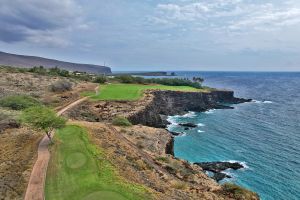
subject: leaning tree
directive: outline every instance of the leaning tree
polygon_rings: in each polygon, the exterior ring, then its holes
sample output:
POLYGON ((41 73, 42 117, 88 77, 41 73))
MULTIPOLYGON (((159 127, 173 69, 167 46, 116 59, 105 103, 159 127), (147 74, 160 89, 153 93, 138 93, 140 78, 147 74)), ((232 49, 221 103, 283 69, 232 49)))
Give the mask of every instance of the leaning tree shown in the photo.
POLYGON ((55 129, 64 127, 66 123, 66 119, 61 117, 57 116, 55 112, 49 108, 41 106, 37 106, 35 107, 31 107, 23 111, 21 118, 22 121, 30 126, 35 129, 40 130, 45 132, 51 142, 52 142, 51 132, 55 129))

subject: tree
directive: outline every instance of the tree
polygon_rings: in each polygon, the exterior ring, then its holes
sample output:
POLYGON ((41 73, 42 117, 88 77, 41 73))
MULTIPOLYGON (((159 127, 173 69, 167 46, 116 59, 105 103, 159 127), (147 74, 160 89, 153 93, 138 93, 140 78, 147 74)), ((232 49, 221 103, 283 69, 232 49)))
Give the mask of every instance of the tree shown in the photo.
POLYGON ((93 81, 94 83, 98 83, 102 84, 107 82, 107 77, 104 75, 100 75, 96 77, 93 81))
POLYGON ((39 130, 44 131, 51 142, 52 142, 51 133, 54 129, 60 128, 64 127, 66 123, 66 119, 65 119, 61 117, 57 116, 55 112, 49 108, 40 106, 35 106, 37 107, 31 107, 23 111, 21 118, 22 121, 30 126, 35 129, 39 130))

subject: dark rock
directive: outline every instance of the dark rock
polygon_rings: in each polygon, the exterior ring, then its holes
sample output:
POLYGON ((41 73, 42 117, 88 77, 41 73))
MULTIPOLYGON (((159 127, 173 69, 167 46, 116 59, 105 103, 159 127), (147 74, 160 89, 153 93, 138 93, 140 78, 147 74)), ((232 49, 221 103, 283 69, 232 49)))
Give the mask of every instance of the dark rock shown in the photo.
POLYGON ((218 182, 224 179, 225 178, 232 178, 232 177, 226 174, 221 172, 216 172, 218 173, 214 173, 214 176, 212 178, 218 182))
POLYGON ((178 136, 184 133, 181 132, 169 131, 173 136, 178 136))
POLYGON ((236 170, 238 169, 245 168, 241 164, 237 162, 233 163, 229 162, 204 162, 202 163, 195 163, 195 164, 200 166, 203 170, 213 172, 214 174, 212 178, 218 182, 221 180, 223 180, 225 178, 231 178, 230 176, 221 172, 227 169, 232 169, 236 170))
POLYGON ((218 105, 214 108, 217 109, 234 109, 234 107, 225 105, 220 105, 222 104, 218 105))
POLYGON ((237 162, 233 163, 229 162, 204 162, 200 163, 194 163, 198 165, 202 168, 202 169, 206 171, 210 171, 216 173, 223 171, 227 169, 232 169, 236 170, 239 169, 244 168, 244 166, 237 162))
POLYGON ((180 123, 179 125, 184 127, 191 128, 195 128, 198 126, 196 124, 190 123, 180 123))
POLYGON ((173 136, 171 137, 170 138, 166 145, 165 149, 165 153, 170 155, 174 156, 174 137, 173 136))
POLYGON ((225 106, 222 104, 231 104, 242 103, 252 101, 249 99, 234 98, 234 91, 229 91, 217 90, 210 92, 206 93, 202 92, 191 92, 169 91, 153 91, 152 93, 154 96, 153 101, 150 103, 142 110, 129 116, 128 119, 132 124, 140 124, 153 127, 160 128, 165 128, 168 124, 165 116, 176 115, 180 115, 184 114, 189 111, 202 112, 211 109, 219 108, 220 109, 228 108, 233 108, 229 106, 225 106))
POLYGON ((18 128, 20 127, 20 123, 13 119, 8 119, 4 120, 1 120, 0 123, 0 133, 7 129, 12 128, 18 128))

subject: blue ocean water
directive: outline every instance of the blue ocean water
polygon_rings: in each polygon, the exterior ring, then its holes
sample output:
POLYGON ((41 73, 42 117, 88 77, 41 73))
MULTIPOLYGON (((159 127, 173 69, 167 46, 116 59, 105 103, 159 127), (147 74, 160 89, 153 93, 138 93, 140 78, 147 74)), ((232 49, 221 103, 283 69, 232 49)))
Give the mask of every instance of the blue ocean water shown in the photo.
MULTIPOLYGON (((200 76, 205 78, 205 85, 218 88, 225 88, 234 90, 237 97, 251 98, 257 101, 233 106, 236 108, 232 110, 213 110, 203 113, 190 113, 184 116, 174 116, 169 119, 174 122, 192 122, 200 125, 196 130, 185 131, 184 135, 175 138, 175 156, 193 162, 218 161, 236 161, 243 162, 247 168, 236 171, 230 170, 226 172, 230 174, 234 177, 223 181, 229 181, 245 187, 258 193, 263 200, 300 200, 300 73, 262 73, 222 72, 181 72, 177 74, 185 77, 200 76)), ((169 128, 175 131, 184 131, 179 127, 174 125, 169 128)))

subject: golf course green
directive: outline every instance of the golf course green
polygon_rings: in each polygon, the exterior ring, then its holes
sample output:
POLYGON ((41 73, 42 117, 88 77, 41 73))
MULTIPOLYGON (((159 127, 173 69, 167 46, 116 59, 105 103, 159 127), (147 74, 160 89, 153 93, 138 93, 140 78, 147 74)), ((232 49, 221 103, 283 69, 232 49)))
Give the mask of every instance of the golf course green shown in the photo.
POLYGON ((125 179, 119 176, 117 171, 106 158, 103 150, 90 143, 90 139, 86 130, 78 126, 73 125, 69 125, 56 132, 54 143, 51 147, 51 159, 48 167, 45 191, 46 200, 96 200, 101 199, 106 200, 133 200, 148 199, 147 197, 151 196, 144 186, 127 182, 125 179))
POLYGON ((100 89, 100 91, 96 96, 94 92, 86 92, 82 94, 85 96, 89 96, 93 100, 125 100, 132 101, 140 99, 143 95, 143 91, 151 89, 164 90, 179 91, 194 92, 201 91, 201 89, 197 89, 189 86, 174 86, 158 85, 154 85, 132 84, 125 84, 117 83, 119 84, 114 83, 116 84, 106 84, 100 85, 99 91, 100 89))

